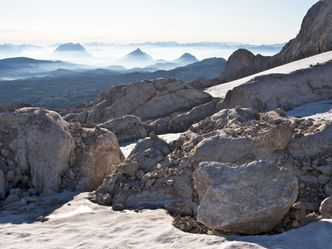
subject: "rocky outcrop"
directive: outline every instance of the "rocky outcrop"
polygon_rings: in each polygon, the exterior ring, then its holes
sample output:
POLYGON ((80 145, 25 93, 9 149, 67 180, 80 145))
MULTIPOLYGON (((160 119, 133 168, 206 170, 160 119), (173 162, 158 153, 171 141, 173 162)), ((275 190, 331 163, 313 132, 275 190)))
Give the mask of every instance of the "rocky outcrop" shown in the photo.
POLYGON ((286 44, 280 52, 271 57, 264 57, 260 55, 256 55, 256 56, 249 51, 244 49, 241 49, 233 53, 227 62, 224 70, 220 78, 221 82, 225 82, 235 80, 247 76, 272 68, 301 59, 332 50, 332 4, 331 0, 321 0, 316 3, 308 12, 304 18, 298 35, 286 44))
POLYGON ((88 129, 82 128, 78 125, 71 125, 64 121, 58 113, 38 108, 23 108, 15 111, 0 113, 0 179, 3 173, 5 182, 0 183, 0 194, 3 199, 13 189, 20 188, 17 192, 16 196, 21 196, 25 195, 29 192, 47 194, 56 192, 64 188, 75 190, 91 190, 98 186, 104 178, 114 170, 115 166, 124 159, 114 134, 104 129, 88 129), (2 190, 5 185, 5 191, 2 190))
POLYGON ((126 142, 132 140, 136 140, 141 139, 147 137, 148 133, 148 127, 142 122, 140 118, 132 115, 126 115, 119 118, 113 119, 107 122, 97 125, 97 127, 101 127, 109 130, 113 132, 117 137, 119 142, 126 142))
POLYGON ((219 110, 219 100, 214 100, 202 105, 197 106, 186 112, 179 113, 175 113, 166 117, 162 118, 156 120, 151 122, 147 122, 151 130, 152 130, 158 134, 175 133, 184 132, 188 130, 190 126, 197 122, 202 120, 211 115, 219 110))
POLYGON ((190 185, 191 177, 190 171, 182 172, 175 168, 169 168, 165 159, 170 152, 169 145, 161 139, 157 138, 148 138, 138 142, 134 149, 127 159, 117 167, 116 171, 104 181, 102 185, 97 189, 96 201, 101 204, 121 205, 127 208, 165 208, 171 211, 192 214, 192 204, 191 198, 192 194, 192 190, 190 185))
POLYGON ((222 82, 226 82, 245 77, 254 74, 267 68, 268 62, 270 57, 259 55, 261 54, 255 55, 251 52, 245 49, 239 49, 232 54, 229 58, 225 66, 225 68, 220 79, 222 82))
MULTIPOLYGON (((191 126, 190 130, 168 145, 156 136, 140 141, 129 157, 119 165, 112 175, 108 176, 97 190, 94 199, 98 203, 106 205, 119 205, 123 208, 166 208, 171 214, 186 216, 190 215, 195 218, 201 217, 201 221, 209 228, 242 233, 277 232, 307 224, 319 218, 319 204, 328 196, 332 189, 329 169, 327 166, 332 159, 329 122, 322 120, 313 121, 304 119, 288 118, 283 110, 279 109, 264 113, 259 113, 249 108, 236 107, 232 109, 224 109, 191 126), (214 203, 222 203, 225 198, 220 198, 219 184, 213 188, 214 192, 209 195, 204 199, 208 187, 200 187, 213 185, 207 178, 195 173, 203 161, 217 169, 221 164, 231 172, 246 168, 250 165, 264 165, 268 169, 265 176, 261 176, 265 171, 252 167, 252 171, 241 174, 235 173, 237 179, 245 178, 241 183, 262 181, 262 186, 256 189, 252 188, 235 189, 231 196, 239 196, 239 201, 243 191, 253 191, 255 197, 263 197, 256 203, 260 207, 250 209, 252 202, 238 201, 250 210, 260 210, 260 214, 248 215, 252 220, 245 216, 236 215, 240 220, 232 219, 234 226, 228 227, 219 219, 223 214, 231 216, 234 211, 232 204, 225 204, 222 212, 202 211, 208 207, 213 207, 214 203), (281 197, 285 193, 290 194, 284 203, 275 197, 278 190, 281 197), (260 194, 261 189, 276 190, 270 195, 260 194), (254 225, 264 221, 265 226, 258 227, 254 225), (287 185, 294 182, 297 177, 299 185, 287 185), (292 206, 296 197, 290 198, 297 195, 296 203, 292 206), (246 222, 243 226, 241 222, 247 218, 246 222), (261 160, 270 162, 256 163, 261 160), (285 184, 283 180, 290 177, 285 184), (265 177, 271 181, 264 182, 265 177), (318 140, 325 135, 326 139, 318 140), (278 188, 283 185, 285 189, 278 188), (273 183, 274 187, 269 186, 273 183), (274 181, 270 179, 279 179, 274 181)), ((182 219, 178 219, 176 224, 181 224, 182 219)), ((177 226, 184 227, 188 232, 187 226, 177 226)), ((183 221, 194 219, 183 219, 183 221)))
POLYGON ((142 81, 128 85, 114 86, 108 91, 103 92, 95 103, 91 107, 88 112, 87 121, 88 124, 95 124, 100 123, 126 115, 134 115, 140 118, 144 121, 150 119, 166 116, 175 112, 190 110, 193 107, 210 101, 212 97, 209 95, 199 90, 193 88, 183 82, 172 79, 158 79, 151 81, 142 81))
POLYGON ((298 71, 288 74, 272 74, 255 78, 246 83, 236 87, 228 92, 222 106, 224 108, 233 108, 237 106, 246 107, 262 112, 281 107, 286 110, 308 103, 332 98, 332 62, 327 62, 327 63, 298 71))
POLYGON ((194 180, 200 202, 198 209, 197 216, 198 221, 213 229, 220 230, 227 232, 232 232, 248 234, 256 234, 271 231, 282 219, 296 200, 298 192, 297 178, 288 172, 280 169, 275 165, 266 161, 256 161, 251 163, 239 166, 235 166, 218 163, 201 163, 199 167, 195 172, 194 180))
POLYGON ((281 52, 272 57, 269 63, 271 65, 268 67, 273 67, 288 63, 297 60, 312 56, 321 53, 332 50, 332 0, 323 0, 317 2, 308 12, 304 18, 301 27, 300 31, 296 38, 287 43, 283 48, 281 52))

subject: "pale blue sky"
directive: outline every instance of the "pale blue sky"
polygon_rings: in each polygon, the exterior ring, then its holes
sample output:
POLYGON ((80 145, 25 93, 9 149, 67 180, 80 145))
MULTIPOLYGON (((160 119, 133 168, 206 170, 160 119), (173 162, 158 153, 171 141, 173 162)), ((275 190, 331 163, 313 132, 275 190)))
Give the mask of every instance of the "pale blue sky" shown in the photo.
POLYGON ((200 41, 228 41, 252 43, 270 43, 285 42, 294 37, 300 28, 301 21, 308 10, 317 0, 118 0, 0 0, 0 43, 8 42, 15 43, 50 43, 70 41, 85 42, 111 42, 120 43, 150 41, 163 41, 172 40, 181 42, 200 41))

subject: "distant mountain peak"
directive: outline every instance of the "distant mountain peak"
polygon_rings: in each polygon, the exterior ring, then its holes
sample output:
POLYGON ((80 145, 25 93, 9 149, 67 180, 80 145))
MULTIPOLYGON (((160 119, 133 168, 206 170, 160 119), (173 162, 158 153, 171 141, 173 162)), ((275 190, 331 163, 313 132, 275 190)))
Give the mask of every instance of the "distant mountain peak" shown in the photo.
POLYGON ((184 53, 183 55, 174 61, 174 63, 176 63, 183 66, 194 63, 199 61, 195 56, 189 53, 184 53))
POLYGON ((55 51, 56 52, 86 52, 86 49, 79 43, 74 43, 70 42, 68 43, 64 43, 57 47, 55 51))
POLYGON ((142 57, 151 58, 152 61, 152 58, 150 57, 151 56, 141 50, 142 49, 138 48, 137 49, 129 53, 127 56, 136 57, 142 57))
POLYGON ((144 61, 148 62, 153 61, 152 57, 148 54, 143 51, 139 48, 137 48, 137 49, 131 52, 125 56, 125 59, 128 60, 137 60, 144 61))
POLYGON ((191 60, 198 61, 198 59, 193 55, 189 53, 185 53, 178 59, 187 60, 191 60))
POLYGON ((131 53, 145 53, 139 48, 138 48, 131 53))

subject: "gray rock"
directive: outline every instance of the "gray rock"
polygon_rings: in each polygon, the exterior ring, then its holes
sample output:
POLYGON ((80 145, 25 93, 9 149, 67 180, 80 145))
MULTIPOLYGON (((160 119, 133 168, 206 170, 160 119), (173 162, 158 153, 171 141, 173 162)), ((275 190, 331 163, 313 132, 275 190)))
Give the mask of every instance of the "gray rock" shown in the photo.
POLYGON ((286 125, 282 125, 274 126, 265 133, 263 140, 265 146, 269 148, 273 151, 279 151, 283 150, 287 147, 291 140, 293 135, 292 129, 291 129, 290 125, 286 125))
POLYGON ((130 176, 135 176, 137 171, 138 171, 139 165, 138 163, 134 162, 128 162, 124 161, 124 162, 118 165, 117 168, 117 169, 120 173, 132 177, 130 176))
POLYGON ((158 139, 145 138, 147 139, 140 140, 134 148, 133 150, 126 161, 128 163, 132 163, 132 161, 139 164, 141 169, 145 172, 151 171, 151 170, 157 166, 158 162, 162 161, 165 157, 166 155, 170 153, 169 145, 164 140, 157 138, 158 139))
POLYGON ((271 57, 266 57, 259 55, 254 56, 250 51, 243 49, 238 50, 231 55, 225 66, 225 68, 220 78, 220 82, 224 82, 233 80, 257 73, 264 70, 275 67, 321 53, 332 50, 332 2, 329 0, 323 0, 317 2, 308 12, 303 20, 299 34, 293 39, 288 42, 279 53, 271 57))
POLYGON ((58 113, 39 108, 23 108, 15 111, 0 113, 0 137, 6 137, 6 146, 10 148, 11 162, 4 166, 7 172, 6 179, 13 188, 19 182, 24 183, 26 188, 30 186, 34 187, 42 194, 52 194, 64 187, 74 191, 76 183, 80 181, 80 189, 85 190, 91 190, 99 185, 102 181, 104 177, 112 172, 117 164, 125 159, 118 145, 117 139, 113 133, 104 129, 86 129, 67 123, 58 113), (74 176, 67 177, 67 172, 75 172, 74 176), (5 135, 2 131, 8 131, 5 135), (15 170, 11 169, 15 166, 15 170))
POLYGON ((109 130, 113 132, 117 137, 119 142, 124 142, 132 140, 136 140, 144 138, 148 136, 148 132, 147 128, 140 118, 132 115, 126 115, 119 118, 114 119, 98 125, 98 127, 101 127, 109 130))
POLYGON ((20 199, 18 195, 10 195, 6 198, 4 203, 7 204, 8 204, 19 201, 20 199))
POLYGON ((5 197, 6 191, 5 178, 4 173, 0 168, 0 200, 4 199, 5 197))
POLYGON ((245 49, 239 49, 231 55, 226 63, 225 68, 220 78, 221 82, 226 82, 234 80, 248 76, 256 73, 263 70, 268 67, 268 64, 270 57, 259 55, 255 55, 251 52, 245 49))
POLYGON ((266 161, 257 161, 240 166, 232 166, 220 163, 212 162, 203 162, 195 172, 194 180, 197 191, 199 195, 200 202, 197 215, 197 220, 212 229, 221 230, 227 232, 231 232, 249 234, 255 234, 269 231, 278 224, 296 200, 298 193, 298 182, 296 177, 292 175, 287 171, 281 170, 275 165, 266 161))
POLYGON ((328 197, 330 198, 327 198, 321 203, 319 211, 320 211, 321 215, 325 218, 332 218, 332 197, 328 197))
POLYGON ((88 115, 87 120, 88 124, 94 124, 103 122, 126 115, 134 115, 141 118, 143 121, 160 117, 163 117, 175 112, 189 110, 195 106, 205 103, 210 101, 212 97, 202 91, 193 88, 181 81, 170 79, 158 79, 151 81, 142 81, 127 85, 114 86, 109 90, 102 93, 99 98, 88 111, 88 115))
POLYGON ((188 130, 192 124, 196 123, 215 113, 218 109, 217 105, 220 100, 215 100, 208 103, 194 107, 190 111, 178 113, 173 114, 164 118, 159 119, 150 123, 150 129, 154 131, 159 134, 174 133, 183 132, 188 130))
POLYGON ((321 165, 323 166, 315 167, 316 170, 320 171, 323 175, 328 176, 332 176, 332 165, 321 165))
POLYGON ((321 175, 319 176, 318 177, 318 182, 321 184, 327 184, 325 183, 329 182, 330 177, 329 176, 321 175))
POLYGON ((222 108, 226 109, 239 106, 253 109, 260 112, 264 112, 278 108, 289 110, 297 106, 303 105, 312 102, 324 100, 332 98, 332 62, 328 62, 313 68, 309 68, 287 74, 274 74, 259 76, 252 79, 246 83, 238 86, 227 92, 224 102, 222 104, 222 108))
POLYGON ((326 184, 325 187, 325 192, 327 195, 332 197, 332 184, 326 184))
POLYGON ((248 138, 241 137, 235 138, 230 137, 223 133, 202 140, 197 146, 191 158, 197 163, 205 161, 213 161, 225 163, 231 163, 238 164, 247 163, 256 160, 263 159, 274 160, 278 158, 278 154, 273 153, 267 148, 262 147, 257 145, 255 142, 248 138))
POLYGON ((301 27, 300 31, 296 38, 287 43, 281 51, 277 55, 273 56, 270 62, 270 66, 277 66, 307 57, 328 51, 332 50, 332 2, 329 0, 322 0, 324 1, 319 1, 309 10, 307 14, 304 18, 301 27))

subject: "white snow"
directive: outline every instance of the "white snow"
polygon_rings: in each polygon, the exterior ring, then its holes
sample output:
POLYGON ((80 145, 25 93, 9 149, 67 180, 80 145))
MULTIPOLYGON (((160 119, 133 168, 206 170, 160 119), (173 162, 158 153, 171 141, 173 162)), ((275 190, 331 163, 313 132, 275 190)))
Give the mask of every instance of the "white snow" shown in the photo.
POLYGON ((332 51, 317 55, 300 60, 270 69, 253 75, 240 79, 226 83, 217 85, 206 89, 205 92, 209 93, 212 97, 224 98, 227 92, 235 87, 245 83, 254 78, 258 76, 266 75, 271 74, 285 74, 293 72, 301 69, 310 68, 311 65, 321 64, 326 62, 332 60, 332 51))
MULTIPOLYGON (((298 249, 321 249, 332 248, 332 220, 323 220, 282 234, 270 236, 236 236, 208 235, 184 233, 172 226, 172 217, 167 214, 165 210, 145 210, 139 213, 133 211, 113 212, 110 207, 100 206, 87 200, 88 193, 84 193, 68 199, 75 198, 58 207, 48 204, 52 201, 63 200, 63 194, 45 199, 45 205, 34 210, 38 214, 44 212, 49 220, 43 223, 37 221, 33 222, 25 220, 27 214, 23 208, 12 210, 11 218, 12 222, 3 220, 4 213, 0 210, 0 248, 23 249, 46 248, 50 249, 61 248, 92 248, 97 249, 101 248, 124 249, 136 248, 149 249, 195 248, 214 249, 250 249, 263 248, 298 249)), ((71 193, 66 193, 67 199, 71 193)), ((8 218, 8 210, 6 215, 8 218)))
MULTIPOLYGON (((120 147, 123 153, 126 158, 130 155, 131 151, 133 150, 137 143, 137 141, 133 142, 120 144, 120 147)), ((159 138, 163 139, 168 143, 169 143, 178 139, 183 133, 170 133, 168 134, 158 135, 159 138)))
POLYGON ((328 100, 310 103, 302 106, 297 107, 288 112, 287 115, 290 116, 301 118, 308 118, 317 119, 332 120, 332 99, 328 100))

